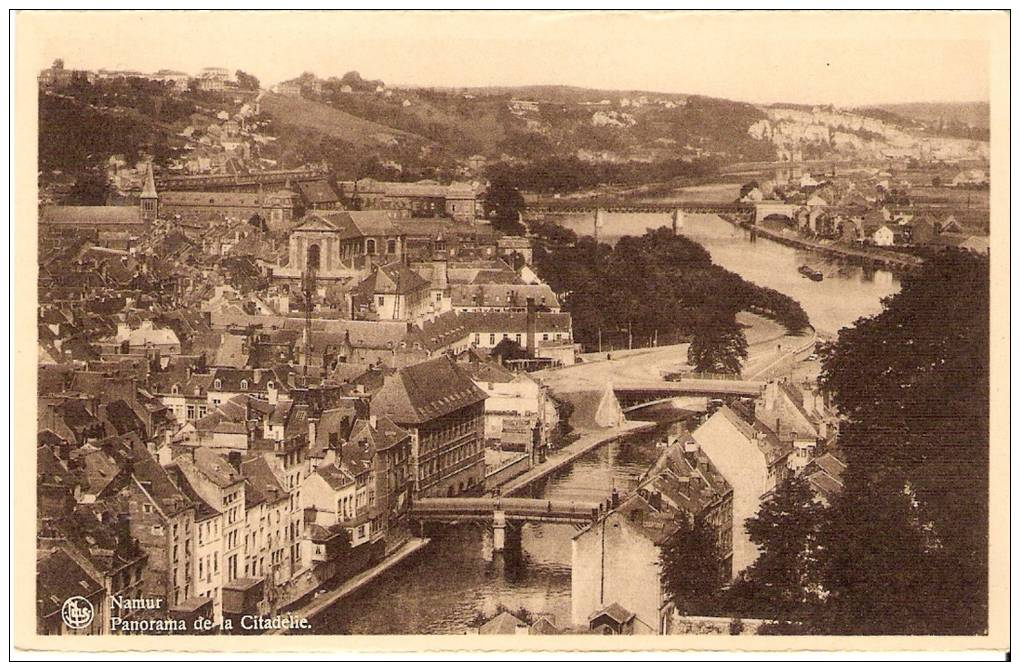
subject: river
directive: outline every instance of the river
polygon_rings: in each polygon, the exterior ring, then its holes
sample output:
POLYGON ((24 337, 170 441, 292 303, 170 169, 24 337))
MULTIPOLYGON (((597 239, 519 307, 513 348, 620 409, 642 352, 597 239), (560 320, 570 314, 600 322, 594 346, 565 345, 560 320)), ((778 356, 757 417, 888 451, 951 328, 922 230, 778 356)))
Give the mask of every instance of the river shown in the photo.
MULTIPOLYGON (((315 618, 313 631, 319 634, 455 634, 465 632, 479 614, 493 616, 498 605, 552 615, 558 624, 570 624, 571 540, 576 531, 572 525, 526 524, 522 531, 521 558, 508 562, 491 552, 491 540, 482 525, 437 526, 429 531, 432 541, 426 548, 357 593, 341 601, 315 618)), ((822 333, 833 334, 859 317, 879 312, 882 298, 899 291, 898 279, 887 271, 867 270, 761 239, 751 243, 748 232, 712 215, 688 215, 682 233, 705 246, 716 263, 755 283, 786 293, 801 302, 815 327, 822 333), (825 273, 823 282, 812 282, 796 272, 804 263, 825 273)), ((607 498, 614 487, 627 493, 658 453, 655 446, 656 432, 637 435, 603 446, 530 488, 532 497, 597 501, 607 498)), ((626 234, 639 234, 670 222, 664 214, 608 215, 599 237, 611 243, 626 234)), ((590 217, 561 217, 562 223, 580 233, 590 234, 593 225, 590 217)))

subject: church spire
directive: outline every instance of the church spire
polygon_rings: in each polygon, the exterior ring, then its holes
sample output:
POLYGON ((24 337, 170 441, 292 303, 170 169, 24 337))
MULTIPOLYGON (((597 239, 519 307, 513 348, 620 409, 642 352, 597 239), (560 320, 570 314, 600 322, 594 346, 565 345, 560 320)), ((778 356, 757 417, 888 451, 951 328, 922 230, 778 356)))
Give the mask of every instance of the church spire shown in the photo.
POLYGON ((147 169, 145 182, 139 200, 142 219, 147 224, 155 221, 158 215, 158 196, 155 187, 152 164, 150 160, 147 169))
POLYGON ((148 165, 146 173, 146 177, 142 192, 140 197, 143 199, 157 199, 157 194, 154 181, 153 169, 151 162, 148 165))

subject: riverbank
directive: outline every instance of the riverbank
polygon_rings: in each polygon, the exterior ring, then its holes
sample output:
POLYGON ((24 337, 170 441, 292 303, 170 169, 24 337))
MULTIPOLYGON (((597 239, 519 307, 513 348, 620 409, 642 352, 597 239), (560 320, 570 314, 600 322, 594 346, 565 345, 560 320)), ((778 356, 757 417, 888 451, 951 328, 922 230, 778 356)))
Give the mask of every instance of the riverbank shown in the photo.
POLYGON ((839 243, 826 243, 751 224, 744 220, 721 213, 719 217, 734 225, 750 230, 757 236, 797 249, 819 253, 845 260, 854 264, 882 268, 901 274, 911 273, 923 265, 923 259, 915 256, 874 248, 861 248, 839 243))
POLYGON ((634 433, 655 428, 656 423, 624 420, 620 426, 601 430, 583 430, 579 439, 549 454, 545 462, 537 465, 501 486, 500 491, 502 495, 509 496, 522 490, 534 482, 568 465, 579 457, 605 444, 634 433))
MULTIPOLYGON (((296 621, 302 618, 310 619, 327 609, 337 602, 367 585, 426 546, 431 541, 427 538, 410 538, 401 547, 377 564, 356 575, 335 588, 314 596, 301 606, 290 613, 296 621)), ((282 629, 269 634, 286 634, 289 629, 282 629)))

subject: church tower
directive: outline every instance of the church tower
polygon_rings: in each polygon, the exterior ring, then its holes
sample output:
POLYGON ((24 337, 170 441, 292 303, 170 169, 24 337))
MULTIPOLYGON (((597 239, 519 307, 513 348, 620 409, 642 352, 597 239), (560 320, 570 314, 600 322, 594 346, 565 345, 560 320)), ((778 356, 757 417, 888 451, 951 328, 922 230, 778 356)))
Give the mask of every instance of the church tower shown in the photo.
POLYGON ((155 188, 152 164, 149 163, 146 174, 145 182, 140 197, 140 204, 141 218, 147 225, 156 220, 158 212, 158 196, 155 188))

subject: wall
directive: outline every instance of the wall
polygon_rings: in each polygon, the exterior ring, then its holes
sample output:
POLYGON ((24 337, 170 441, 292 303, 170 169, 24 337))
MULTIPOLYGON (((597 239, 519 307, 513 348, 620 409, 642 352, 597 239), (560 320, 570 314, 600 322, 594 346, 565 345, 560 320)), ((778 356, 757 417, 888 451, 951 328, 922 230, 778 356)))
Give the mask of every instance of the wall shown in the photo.
POLYGON ((649 539, 637 533, 624 515, 614 512, 576 536, 572 543, 571 603, 573 625, 587 628, 589 615, 614 602, 635 613, 639 620, 654 631, 658 631, 659 611, 663 600, 659 572, 659 550, 649 539))
POLYGON ((762 496, 767 486, 767 468, 764 457, 759 449, 755 440, 749 439, 730 423, 724 414, 717 412, 693 433, 694 438, 716 468, 733 488, 733 549, 732 572, 734 577, 753 562, 758 557, 758 549, 750 539, 744 528, 745 521, 757 513, 762 496))

